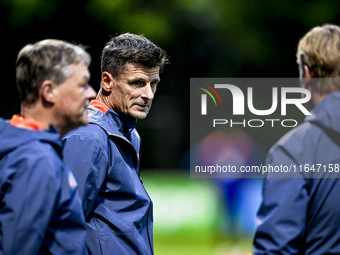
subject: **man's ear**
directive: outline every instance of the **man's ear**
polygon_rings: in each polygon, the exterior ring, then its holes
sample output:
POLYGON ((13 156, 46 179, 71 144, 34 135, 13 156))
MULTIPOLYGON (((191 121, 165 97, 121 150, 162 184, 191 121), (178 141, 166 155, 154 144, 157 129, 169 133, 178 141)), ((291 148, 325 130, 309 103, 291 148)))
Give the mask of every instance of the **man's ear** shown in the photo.
POLYGON ((41 86, 40 93, 41 91, 41 96, 44 102, 51 103, 51 104, 55 103, 56 99, 56 92, 57 94, 54 83, 50 80, 44 80, 41 86))
POLYGON ((102 73, 102 89, 106 92, 110 93, 112 90, 113 85, 114 81, 114 79, 110 73, 105 71, 105 72, 102 73))
POLYGON ((303 65, 303 77, 305 89, 306 87, 308 90, 309 86, 309 82, 311 78, 309 67, 307 65, 303 65))

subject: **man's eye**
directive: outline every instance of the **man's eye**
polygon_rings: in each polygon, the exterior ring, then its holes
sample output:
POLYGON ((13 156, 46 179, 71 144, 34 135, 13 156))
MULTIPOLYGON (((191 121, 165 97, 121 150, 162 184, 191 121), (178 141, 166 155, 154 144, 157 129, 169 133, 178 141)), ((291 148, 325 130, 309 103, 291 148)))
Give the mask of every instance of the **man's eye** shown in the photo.
POLYGON ((143 82, 139 81, 136 81, 132 82, 133 85, 138 86, 142 86, 145 84, 143 82))

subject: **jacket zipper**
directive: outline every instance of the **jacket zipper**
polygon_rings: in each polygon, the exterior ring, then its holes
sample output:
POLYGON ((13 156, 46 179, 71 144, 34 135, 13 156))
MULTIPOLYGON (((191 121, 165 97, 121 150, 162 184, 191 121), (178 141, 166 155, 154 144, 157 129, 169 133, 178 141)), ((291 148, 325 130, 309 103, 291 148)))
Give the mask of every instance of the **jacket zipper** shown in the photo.
MULTIPOLYGON (((132 144, 128 139, 123 136, 120 136, 116 134, 112 133, 107 133, 111 136, 113 136, 121 139, 129 143, 132 147, 134 151, 137 156, 137 169, 139 169, 138 174, 136 170, 135 172, 137 175, 145 192, 145 193, 149 199, 149 200, 152 204, 152 201, 143 184, 142 177, 141 179, 139 166, 140 162, 139 163, 140 159, 136 150, 132 144)), ((155 254, 154 253, 151 241, 149 227, 149 221, 151 206, 148 208, 147 215, 147 231, 149 244, 151 252, 151 254, 155 254)))

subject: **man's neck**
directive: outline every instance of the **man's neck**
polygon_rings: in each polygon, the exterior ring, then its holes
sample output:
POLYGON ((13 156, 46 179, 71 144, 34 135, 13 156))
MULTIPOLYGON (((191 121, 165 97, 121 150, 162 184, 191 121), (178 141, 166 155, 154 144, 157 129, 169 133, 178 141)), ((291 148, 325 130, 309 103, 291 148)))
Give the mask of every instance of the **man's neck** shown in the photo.
POLYGON ((330 93, 325 93, 321 94, 316 92, 314 92, 312 96, 314 102, 314 106, 316 106, 322 102, 329 94, 330 93))
POLYGON ((306 107, 310 110, 311 110, 321 103, 330 93, 321 93, 316 90, 309 87, 308 90, 309 90, 311 94, 311 98, 309 102, 306 103, 306 107))
POLYGON ((91 105, 95 107, 105 114, 109 116, 115 123, 119 131, 125 136, 130 133, 132 129, 136 126, 136 121, 135 119, 131 120, 123 116, 116 112, 112 109, 108 107, 105 103, 98 99, 101 97, 97 97, 97 99, 90 102, 90 106, 91 105), (109 108, 111 111, 108 112, 109 108))
POLYGON ((98 101, 102 103, 108 107, 109 109, 110 107, 109 100, 108 96, 103 95, 102 91, 100 91, 96 99, 98 101))
POLYGON ((21 113, 20 115, 25 119, 27 120, 31 120, 37 122, 41 125, 41 129, 45 130, 49 129, 51 125, 55 126, 62 137, 62 133, 67 133, 62 130, 63 129, 61 125, 58 125, 58 122, 53 114, 52 108, 45 107, 43 106, 39 103, 36 104, 31 106, 22 106, 21 113))

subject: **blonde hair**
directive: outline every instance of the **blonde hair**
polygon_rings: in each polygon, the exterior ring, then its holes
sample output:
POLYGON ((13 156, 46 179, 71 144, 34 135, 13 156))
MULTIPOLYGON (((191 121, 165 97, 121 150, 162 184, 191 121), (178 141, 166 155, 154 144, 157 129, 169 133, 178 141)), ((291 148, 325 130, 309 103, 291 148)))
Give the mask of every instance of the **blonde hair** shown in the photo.
MULTIPOLYGON (((300 71, 300 77, 302 77, 304 72, 304 65, 308 66, 310 72, 311 78, 340 78, 340 27, 328 24, 321 26, 315 27, 306 34, 300 41, 298 45, 297 56, 297 61, 300 71)), ((336 90, 340 90, 340 85, 338 81, 340 79, 328 79, 328 82, 316 83, 315 82, 316 90, 322 93, 329 93, 336 90)))

